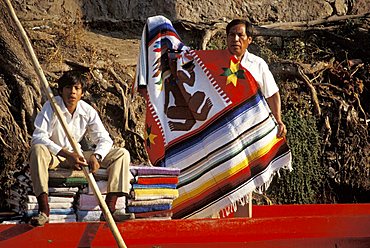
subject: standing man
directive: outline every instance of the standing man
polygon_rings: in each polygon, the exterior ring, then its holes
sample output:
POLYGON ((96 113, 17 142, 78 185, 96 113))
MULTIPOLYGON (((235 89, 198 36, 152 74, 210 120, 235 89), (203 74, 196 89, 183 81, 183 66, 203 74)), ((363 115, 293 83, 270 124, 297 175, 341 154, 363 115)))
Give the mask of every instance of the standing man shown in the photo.
POLYGON ((271 72, 270 71, 266 62, 261 58, 248 52, 247 49, 252 42, 253 29, 251 23, 245 20, 236 19, 227 24, 226 28, 227 40, 227 45, 229 52, 237 57, 240 61, 241 66, 248 70, 250 72, 257 82, 260 90, 264 96, 267 102, 278 125, 278 130, 277 137, 283 137, 286 135, 287 131, 286 127, 281 118, 281 101, 278 87, 271 72))
POLYGON ((89 166, 93 174, 101 167, 107 169, 108 173, 108 185, 106 198, 106 202, 110 211, 114 215, 117 198, 129 193, 130 188, 129 175, 130 154, 125 148, 112 148, 113 142, 103 124, 96 110, 90 105, 81 99, 84 95, 87 79, 86 74, 78 71, 67 71, 58 81, 58 91, 60 96, 55 97, 56 102, 60 107, 70 131, 77 142, 80 142, 84 135, 88 134, 95 146, 94 151, 82 151, 83 157, 75 152, 70 144, 61 124, 53 110, 49 101, 45 103, 42 109, 38 114, 34 122, 35 128, 32 138, 32 144, 30 152, 30 159, 31 177, 33 184, 34 192, 37 198, 39 209, 39 215, 31 219, 31 224, 35 226, 41 226, 49 221, 49 215, 50 211, 48 201, 48 169, 56 168, 57 166, 80 170, 82 166, 89 166))

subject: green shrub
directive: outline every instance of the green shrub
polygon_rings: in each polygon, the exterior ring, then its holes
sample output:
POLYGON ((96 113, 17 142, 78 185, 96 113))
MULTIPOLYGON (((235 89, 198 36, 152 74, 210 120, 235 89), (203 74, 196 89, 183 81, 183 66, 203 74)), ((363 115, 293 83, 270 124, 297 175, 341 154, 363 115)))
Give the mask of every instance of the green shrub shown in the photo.
POLYGON ((318 203, 322 202, 322 197, 324 176, 324 172, 320 165, 319 154, 320 149, 319 134, 316 125, 316 118, 311 115, 309 116, 303 116, 295 111, 289 111, 284 114, 284 121, 288 129, 287 140, 292 152, 292 163, 293 171, 280 170, 280 177, 276 175, 267 192, 267 196, 274 202, 280 204, 299 204, 318 203))

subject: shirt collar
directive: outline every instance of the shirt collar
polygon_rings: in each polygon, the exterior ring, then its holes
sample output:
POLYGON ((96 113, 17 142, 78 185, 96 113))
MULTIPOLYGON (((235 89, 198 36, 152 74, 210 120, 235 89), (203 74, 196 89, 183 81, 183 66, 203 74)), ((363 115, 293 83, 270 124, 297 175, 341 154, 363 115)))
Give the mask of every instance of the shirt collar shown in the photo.
POLYGON ((246 52, 245 52, 241 61, 245 62, 249 61, 247 62, 252 62, 250 54, 247 49, 246 52))
MULTIPOLYGON (((61 96, 56 96, 55 98, 60 107, 62 112, 65 114, 67 114, 66 113, 70 115, 70 114, 64 103, 64 102, 61 96)), ((76 110, 75 110, 74 114, 84 116, 88 113, 86 111, 83 107, 81 102, 84 100, 80 100, 77 104, 76 110)))

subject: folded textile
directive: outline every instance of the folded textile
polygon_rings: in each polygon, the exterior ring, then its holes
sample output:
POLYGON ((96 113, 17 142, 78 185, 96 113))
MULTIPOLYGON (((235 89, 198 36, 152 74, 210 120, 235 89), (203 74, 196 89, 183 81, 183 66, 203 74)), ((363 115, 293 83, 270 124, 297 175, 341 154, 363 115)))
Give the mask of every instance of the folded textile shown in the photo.
POLYGON ((145 200, 137 201, 139 200, 133 200, 129 199, 127 202, 127 206, 147 206, 151 205, 168 204, 172 204, 173 200, 174 199, 163 199, 145 200))
POLYGON ((58 167, 55 169, 51 169, 47 172, 49 172, 49 178, 73 178, 85 178, 85 176, 82 170, 75 170, 58 167))
POLYGON ((107 169, 101 168, 100 168, 95 172, 94 176, 96 180, 107 180, 108 178, 108 174, 107 169))
POLYGON ((163 199, 145 200, 133 200, 129 199, 127 205, 130 206, 146 206, 151 205, 168 204, 172 204, 173 200, 174 199, 163 199))
POLYGON ((49 186, 48 191, 49 189, 49 193, 55 193, 64 192, 68 192, 77 193, 79 189, 78 187, 55 187, 49 186))
MULTIPOLYGON (((73 197, 67 197, 53 196, 49 196, 48 199, 49 203, 73 203, 74 199, 73 197)), ((28 204, 29 203, 37 203, 37 199, 36 196, 32 195, 27 195, 28 204)))
POLYGON ((68 178, 49 178, 49 185, 52 187, 56 187, 60 186, 67 187, 77 187, 83 185, 87 185, 88 183, 87 179, 85 178, 75 177, 72 177, 68 178))
MULTIPOLYGON (((78 201, 77 208, 80 210, 101 210, 97 199, 95 195, 83 194, 81 194, 79 199, 78 201)), ((124 196, 117 198, 116 209, 122 209, 126 207, 126 200, 124 196)), ((105 199, 106 195, 102 195, 103 199, 105 199)))
POLYGON ((180 169, 176 168, 155 167, 154 167, 150 166, 130 166, 130 170, 133 176, 142 175, 167 175, 178 176, 180 173, 180 169))
POLYGON ((133 199, 138 200, 146 200, 159 199, 163 198, 174 199, 178 197, 178 190, 176 189, 136 189, 131 191, 131 196, 132 194, 133 199))
POLYGON ((158 211, 142 213, 135 213, 135 218, 139 219, 143 218, 156 219, 160 217, 167 219, 170 219, 172 215, 172 211, 170 210, 161 210, 163 211, 158 211))
POLYGON ((158 205, 140 206, 128 206, 127 211, 131 213, 138 213, 149 212, 158 211, 167 210, 171 209, 171 204, 158 204, 158 205))
MULTIPOLYGON (((73 204, 69 202, 59 203, 61 202, 50 202, 49 205, 50 209, 69 209, 73 207, 73 204)), ((37 210, 38 208, 38 203, 27 203, 25 206, 25 210, 37 210)))
MULTIPOLYGON (((76 211, 72 208, 68 208, 70 209, 50 209, 50 215, 55 215, 53 214, 62 215, 74 214, 75 212, 76 211)), ((30 217, 37 216, 38 214, 38 210, 28 210, 24 212, 24 214, 26 217, 30 217)))
POLYGON ((168 188, 169 189, 176 189, 177 184, 132 184, 132 188, 135 189, 159 189, 163 188, 164 189, 168 188))
POLYGON ((177 176, 165 176, 153 175, 151 176, 136 176, 134 179, 133 183, 140 184, 178 184, 179 180, 177 176))
POLYGON ((62 197, 73 197, 78 193, 76 192, 49 192, 49 196, 62 197))
POLYGON ((76 218, 74 219, 50 219, 49 217, 49 223, 70 223, 77 222, 76 218))
POLYGON ((72 197, 76 195, 80 189, 79 187, 53 187, 49 186, 49 196, 64 197, 72 197))
POLYGON ((100 217, 102 213, 102 211, 98 211, 82 210, 77 210, 76 213, 77 217, 77 221, 80 222, 93 222, 100 221, 100 217))
POLYGON ((49 219, 50 220, 76 220, 76 214, 74 213, 72 214, 50 214, 49 219))
MULTIPOLYGON (((98 180, 100 181, 96 181, 98 187, 101 193, 102 194, 106 194, 107 192, 108 182, 104 180, 98 180)), ((89 183, 86 194, 94 194, 94 192, 90 184, 89 183)))

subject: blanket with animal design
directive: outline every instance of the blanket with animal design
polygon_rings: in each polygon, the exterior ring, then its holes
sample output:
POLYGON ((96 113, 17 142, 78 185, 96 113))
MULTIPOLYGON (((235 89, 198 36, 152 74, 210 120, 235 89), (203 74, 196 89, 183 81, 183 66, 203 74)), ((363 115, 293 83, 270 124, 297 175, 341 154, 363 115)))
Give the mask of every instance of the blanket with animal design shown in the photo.
POLYGON ((291 153, 285 139, 277 137, 277 125, 265 100, 258 88, 256 81, 246 68, 242 67, 237 59, 226 50, 210 50, 205 51, 191 50, 184 45, 170 21, 162 16, 156 16, 148 19, 143 32, 135 84, 133 91, 139 91, 147 101, 145 141, 147 150, 151 163, 156 166, 180 169, 178 188, 179 196, 172 204, 173 218, 197 218, 208 217, 218 213, 229 213, 237 201, 242 200, 251 192, 267 186, 280 168, 291 168, 291 153))

